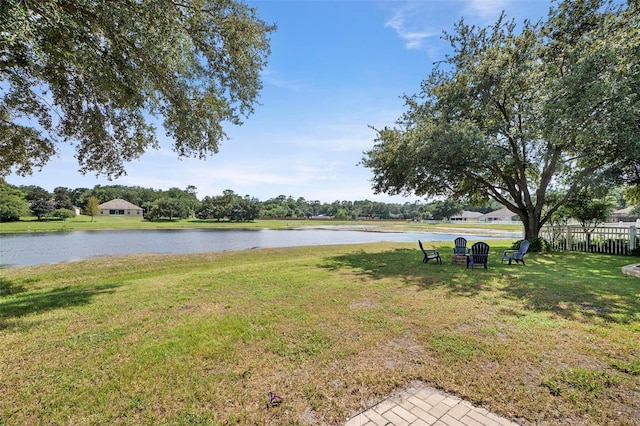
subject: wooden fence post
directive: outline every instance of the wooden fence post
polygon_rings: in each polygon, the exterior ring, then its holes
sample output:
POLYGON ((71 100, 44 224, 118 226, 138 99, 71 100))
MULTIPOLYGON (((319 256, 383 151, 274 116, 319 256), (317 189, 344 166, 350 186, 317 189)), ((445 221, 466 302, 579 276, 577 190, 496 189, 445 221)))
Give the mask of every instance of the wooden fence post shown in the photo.
POLYGON ((634 226, 630 226, 629 231, 629 249, 630 251, 635 249, 636 248, 636 244, 637 228, 634 226))

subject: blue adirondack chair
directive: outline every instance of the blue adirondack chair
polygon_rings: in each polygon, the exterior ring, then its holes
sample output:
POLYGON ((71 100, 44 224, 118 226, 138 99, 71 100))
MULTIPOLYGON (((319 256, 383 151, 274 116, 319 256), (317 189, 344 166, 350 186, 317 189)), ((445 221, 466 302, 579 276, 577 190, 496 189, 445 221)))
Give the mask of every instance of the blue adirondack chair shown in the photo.
POLYGON ((528 250, 530 244, 528 240, 523 240, 520 244, 519 248, 516 250, 505 250, 501 260, 501 264, 504 260, 508 260, 508 263, 511 264, 513 260, 517 263, 521 262, 525 265, 524 257, 528 250))
POLYGON ((484 269, 488 269, 488 264, 489 250, 490 248, 488 244, 483 242, 478 242, 473 244, 471 248, 471 253, 467 255, 467 269, 470 265, 472 270, 476 264, 484 266, 484 269))
POLYGON ((422 241, 418 240, 420 248, 424 255, 423 262, 423 263, 427 263, 430 259, 435 259, 437 263, 441 264, 442 263, 441 258, 438 251, 431 249, 425 249, 423 246, 422 241))
POLYGON ((453 254, 467 254, 468 252, 466 245, 467 245, 467 241, 464 237, 459 237, 454 240, 454 245, 453 254))

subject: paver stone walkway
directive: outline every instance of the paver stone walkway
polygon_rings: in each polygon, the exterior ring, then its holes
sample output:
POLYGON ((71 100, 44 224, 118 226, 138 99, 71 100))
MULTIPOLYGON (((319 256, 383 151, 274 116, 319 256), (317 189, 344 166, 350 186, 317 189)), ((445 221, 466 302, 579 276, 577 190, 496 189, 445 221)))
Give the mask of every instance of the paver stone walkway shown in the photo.
POLYGON ((426 425, 445 426, 518 426, 514 422, 490 412, 483 408, 475 407, 470 403, 452 395, 448 395, 419 381, 414 381, 407 387, 396 392, 378 404, 348 419, 344 426, 422 426, 426 425))

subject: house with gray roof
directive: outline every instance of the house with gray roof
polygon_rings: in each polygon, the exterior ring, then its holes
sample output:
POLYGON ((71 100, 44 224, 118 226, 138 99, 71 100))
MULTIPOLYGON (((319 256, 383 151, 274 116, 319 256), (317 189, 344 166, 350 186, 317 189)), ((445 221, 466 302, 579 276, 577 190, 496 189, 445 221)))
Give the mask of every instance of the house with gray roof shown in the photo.
POLYGON ((509 222, 511 221, 515 222, 520 220, 518 216, 506 208, 503 208, 498 210, 484 214, 479 220, 489 222, 501 221, 505 221, 509 222))
POLYGON ((478 221, 483 215, 483 214, 479 212, 465 211, 464 211, 460 214, 451 216, 450 219, 452 221, 478 221))
POLYGON ((134 216, 142 218, 143 216, 143 209, 125 200, 121 199, 113 199, 113 200, 103 203, 99 205, 99 215, 104 216, 134 216))
POLYGON ((620 221, 625 222, 631 222, 635 221, 640 218, 639 216, 631 214, 635 211, 635 206, 629 206, 625 208, 613 211, 611 215, 610 222, 618 222, 620 221))

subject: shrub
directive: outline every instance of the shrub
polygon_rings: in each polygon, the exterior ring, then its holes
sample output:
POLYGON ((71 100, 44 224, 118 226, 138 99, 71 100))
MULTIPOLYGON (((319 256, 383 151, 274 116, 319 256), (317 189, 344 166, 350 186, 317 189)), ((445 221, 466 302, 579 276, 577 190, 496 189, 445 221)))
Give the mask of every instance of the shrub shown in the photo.
MULTIPOLYGON (((549 251, 551 246, 547 240, 541 237, 534 238, 529 240, 530 244, 528 251, 531 252, 542 252, 549 251)), ((515 250, 519 249, 520 245, 523 240, 517 240, 512 244, 511 249, 515 250)))
POLYGON ((63 209, 57 209, 53 212, 52 216, 55 217, 60 218, 64 221, 68 218, 72 218, 76 216, 75 212, 71 210, 62 208, 63 209))

